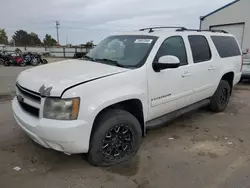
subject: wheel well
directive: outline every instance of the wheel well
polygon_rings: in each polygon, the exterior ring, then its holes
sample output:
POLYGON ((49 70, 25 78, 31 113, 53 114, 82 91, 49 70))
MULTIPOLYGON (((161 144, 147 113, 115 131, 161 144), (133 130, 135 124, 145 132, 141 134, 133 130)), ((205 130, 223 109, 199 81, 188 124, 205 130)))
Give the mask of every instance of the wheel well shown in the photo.
POLYGON ((230 86, 231 90, 232 93, 233 82, 234 78, 234 73, 233 72, 229 72, 229 73, 224 74, 221 80, 224 80, 228 82, 230 86))
POLYGON ((100 111, 96 117, 94 121, 91 136, 93 132, 94 131, 99 118, 101 115, 101 114, 110 109, 122 109, 129 112, 130 113, 135 116, 138 120, 141 126, 143 137, 145 134, 144 128, 144 124, 143 107, 141 101, 138 99, 132 99, 124 101, 123 101, 109 106, 100 111))

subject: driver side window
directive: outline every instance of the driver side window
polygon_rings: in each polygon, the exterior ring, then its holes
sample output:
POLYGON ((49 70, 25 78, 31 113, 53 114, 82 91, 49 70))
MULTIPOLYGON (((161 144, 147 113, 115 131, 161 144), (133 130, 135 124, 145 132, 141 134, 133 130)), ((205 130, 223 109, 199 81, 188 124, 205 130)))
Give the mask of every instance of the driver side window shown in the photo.
POLYGON ((170 55, 175 56, 180 59, 180 64, 181 66, 186 65, 188 64, 186 50, 184 42, 182 38, 183 37, 177 36, 172 36, 174 37, 167 38, 162 44, 160 48, 157 53, 156 57, 155 58, 155 62, 158 62, 159 58, 163 56, 170 55))

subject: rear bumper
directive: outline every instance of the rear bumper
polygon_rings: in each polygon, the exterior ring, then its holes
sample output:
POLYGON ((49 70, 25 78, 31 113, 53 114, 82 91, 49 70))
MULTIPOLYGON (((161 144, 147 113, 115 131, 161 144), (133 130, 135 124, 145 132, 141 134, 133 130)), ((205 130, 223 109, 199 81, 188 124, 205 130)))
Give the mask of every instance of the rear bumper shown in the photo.
POLYGON ((91 131, 91 126, 85 120, 64 121, 45 119, 44 118, 40 119, 32 116, 23 111, 15 97, 12 102, 13 114, 15 119, 19 125, 26 133, 30 138, 39 144, 47 148, 49 148, 66 153, 72 154, 75 153, 87 153, 89 148, 89 143, 91 131))

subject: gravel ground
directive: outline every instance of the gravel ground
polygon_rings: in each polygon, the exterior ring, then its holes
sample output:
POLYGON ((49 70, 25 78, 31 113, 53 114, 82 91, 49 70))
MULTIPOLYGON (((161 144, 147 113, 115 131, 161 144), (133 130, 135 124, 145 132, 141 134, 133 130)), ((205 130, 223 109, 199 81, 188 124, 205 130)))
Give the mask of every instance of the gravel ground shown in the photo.
POLYGON ((148 131, 147 136, 145 137, 138 153, 132 160, 120 165, 106 168, 100 168, 91 166, 84 160, 84 156, 80 155, 73 155, 69 156, 55 151, 43 148, 31 141, 20 129, 13 119, 9 99, 0 101, 0 188, 7 188, 88 188, 183 188, 245 188, 250 187, 250 147, 250 117, 250 83, 245 83, 237 86, 234 91, 233 96, 227 110, 223 113, 214 114, 204 109, 188 114, 165 126, 157 129, 148 131), (21 168, 18 172, 12 169, 17 166, 21 168))

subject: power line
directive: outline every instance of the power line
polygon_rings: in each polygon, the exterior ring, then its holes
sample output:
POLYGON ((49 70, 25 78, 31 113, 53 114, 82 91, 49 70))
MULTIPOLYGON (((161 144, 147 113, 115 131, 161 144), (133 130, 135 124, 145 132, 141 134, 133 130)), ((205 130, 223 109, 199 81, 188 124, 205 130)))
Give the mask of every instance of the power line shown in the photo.
POLYGON ((59 28, 60 24, 59 21, 54 22, 56 23, 57 37, 57 41, 59 45, 59 28))

